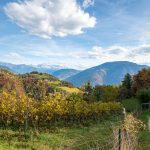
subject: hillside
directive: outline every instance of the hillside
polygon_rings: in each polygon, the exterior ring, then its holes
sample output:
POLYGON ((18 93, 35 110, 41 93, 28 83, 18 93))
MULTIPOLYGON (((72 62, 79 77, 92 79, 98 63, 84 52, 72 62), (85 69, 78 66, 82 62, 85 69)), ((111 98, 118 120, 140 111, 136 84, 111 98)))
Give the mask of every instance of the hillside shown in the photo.
POLYGON ((51 74, 58 78, 62 80, 63 80, 72 76, 80 72, 79 70, 71 69, 61 69, 59 70, 54 72, 51 74))
POLYGON ((143 68, 148 68, 148 66, 142 65, 138 65, 138 64, 126 61, 117 61, 115 62, 111 62, 105 63, 101 65, 87 69, 87 70, 82 71, 79 73, 73 76, 66 79, 66 81, 70 82, 76 86, 80 86, 84 83, 86 83, 89 81, 91 81, 92 85, 104 85, 102 84, 109 85, 116 85, 120 84, 123 78, 126 73, 130 73, 131 75, 135 74, 140 70, 143 68))
POLYGON ((17 92, 15 93, 19 96, 24 95, 24 90, 23 85, 21 81, 18 76, 14 74, 7 70, 6 71, 3 67, 3 69, 0 69, 0 91, 4 91, 13 92, 11 91, 17 92))
POLYGON ((11 92, 13 91, 17 93, 17 95, 26 95, 30 97, 34 98, 37 100, 41 100, 46 96, 47 96, 56 92, 64 93, 65 94, 75 92, 79 92, 79 89, 78 89, 72 85, 72 84, 65 81, 61 81, 57 78, 53 76, 46 73, 39 73, 35 71, 30 73, 18 75, 10 72, 10 71, 4 69, 0 69, 0 89, 1 91, 5 90, 9 92, 11 92))

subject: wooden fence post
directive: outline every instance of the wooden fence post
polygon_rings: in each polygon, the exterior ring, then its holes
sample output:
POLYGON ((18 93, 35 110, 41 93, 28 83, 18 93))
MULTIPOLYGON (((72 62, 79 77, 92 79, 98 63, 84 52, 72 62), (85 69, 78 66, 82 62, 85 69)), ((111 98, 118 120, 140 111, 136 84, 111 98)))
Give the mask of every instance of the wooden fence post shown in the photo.
POLYGON ((148 128, 150 132, 150 116, 148 119, 148 128))
POLYGON ((121 135, 121 129, 119 128, 118 143, 118 150, 121 150, 122 139, 120 138, 122 138, 121 135))

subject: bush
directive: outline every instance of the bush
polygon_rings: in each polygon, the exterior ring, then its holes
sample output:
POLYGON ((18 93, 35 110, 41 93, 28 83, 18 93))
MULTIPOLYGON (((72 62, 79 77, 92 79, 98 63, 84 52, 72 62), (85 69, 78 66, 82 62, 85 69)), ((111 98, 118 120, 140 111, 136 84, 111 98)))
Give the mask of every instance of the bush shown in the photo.
POLYGON ((139 109, 140 105, 139 100, 134 98, 130 98, 132 99, 126 99, 122 101, 122 104, 124 108, 126 108, 127 113, 128 112, 137 111, 135 110, 139 109))
POLYGON ((110 102, 116 101, 118 96, 118 91, 119 91, 118 87, 113 86, 109 85, 105 86, 96 86, 94 89, 92 95, 94 96, 90 99, 94 99, 95 101, 110 102))
POLYGON ((141 103, 149 103, 150 101, 150 86, 149 88, 145 88, 137 91, 136 95, 138 99, 139 99, 141 103))

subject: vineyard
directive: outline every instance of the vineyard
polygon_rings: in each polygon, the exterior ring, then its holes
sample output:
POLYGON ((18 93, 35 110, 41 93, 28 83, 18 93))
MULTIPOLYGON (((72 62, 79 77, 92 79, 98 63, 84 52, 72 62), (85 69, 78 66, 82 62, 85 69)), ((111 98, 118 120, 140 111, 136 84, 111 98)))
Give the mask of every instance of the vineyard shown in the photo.
POLYGON ((150 0, 0 0, 0 150, 150 150, 150 0))
POLYGON ((146 79, 146 75, 149 70, 143 70, 133 77, 132 81, 128 73, 126 76, 121 86, 98 86, 92 87, 89 82, 80 88, 75 87, 71 84, 67 82, 59 80, 51 75, 35 72, 29 74, 19 75, 10 72, 6 70, 1 70, 0 75, 0 141, 1 149, 7 150, 26 149, 32 149, 39 150, 43 149, 47 150, 52 149, 85 150, 94 150, 101 149, 105 150, 112 149, 118 149, 120 146, 127 150, 126 143, 134 143, 127 148, 134 149, 138 147, 138 135, 140 130, 144 130, 145 126, 142 121, 136 118, 140 116, 135 114, 135 112, 140 112, 140 102, 148 100, 149 86, 149 74, 146 79), (137 80, 142 80, 143 85, 139 85, 137 80), (125 107, 128 112, 124 111, 123 114, 123 107, 125 107), (142 91, 144 88, 144 94, 142 91))
POLYGON ((71 122, 72 120, 76 120, 76 122, 84 122, 84 120, 95 119, 96 119, 113 114, 118 113, 121 111, 121 107, 120 103, 111 102, 107 103, 97 102, 98 103, 89 104, 81 99, 77 99, 73 98, 73 96, 67 99, 65 99, 59 95, 56 95, 52 97, 49 97, 41 102, 35 101, 26 97, 17 97, 16 93, 11 93, 9 94, 3 91, 0 95, 0 116, 1 127, 14 126, 19 127, 23 126, 26 121, 28 122, 28 125, 38 127, 46 125, 51 127, 51 124, 54 124, 54 122, 58 121, 63 121, 67 123, 71 122))

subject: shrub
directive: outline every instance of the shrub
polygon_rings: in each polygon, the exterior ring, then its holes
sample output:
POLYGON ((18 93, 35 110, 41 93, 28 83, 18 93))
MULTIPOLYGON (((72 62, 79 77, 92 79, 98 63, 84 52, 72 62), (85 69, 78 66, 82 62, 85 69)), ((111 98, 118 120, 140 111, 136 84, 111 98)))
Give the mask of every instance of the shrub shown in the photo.
POLYGON ((137 91, 136 95, 138 99, 139 99, 141 103, 149 103, 150 101, 150 86, 149 88, 145 88, 137 91))
POLYGON ((132 99, 126 99, 122 101, 122 104, 125 109, 126 107, 126 111, 129 112, 135 111, 140 108, 139 100, 134 98, 130 98, 132 99))

